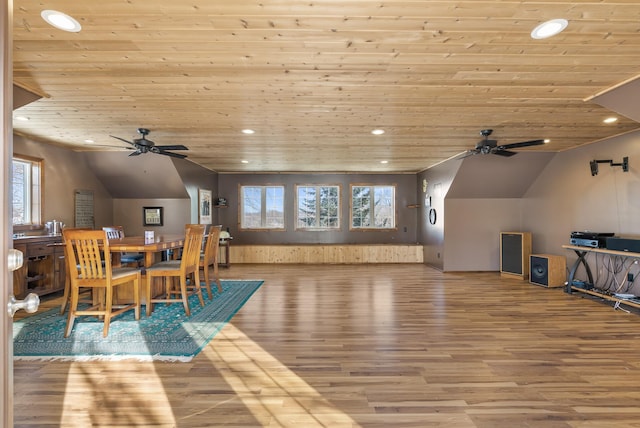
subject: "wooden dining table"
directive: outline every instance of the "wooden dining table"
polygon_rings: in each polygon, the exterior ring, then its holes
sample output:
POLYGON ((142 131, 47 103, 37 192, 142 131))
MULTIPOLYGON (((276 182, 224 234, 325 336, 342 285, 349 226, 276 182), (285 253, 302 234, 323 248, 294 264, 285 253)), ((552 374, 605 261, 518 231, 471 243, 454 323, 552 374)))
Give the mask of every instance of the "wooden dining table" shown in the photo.
MULTIPOLYGON (((168 250, 174 250, 182 248, 184 245, 185 236, 176 234, 156 235, 153 240, 146 240, 144 236, 126 236, 122 238, 109 239, 109 247, 112 258, 112 264, 115 268, 120 266, 120 259, 121 253, 144 253, 144 267, 150 267, 155 263, 161 253, 168 250)), ((117 300, 120 302, 125 302, 133 299, 133 287, 122 286, 118 293, 117 300)), ((162 285, 158 280, 152 286, 152 296, 162 292, 162 285)), ((143 305, 146 293, 141 288, 141 298, 143 305)), ((143 280, 142 288, 144 288, 145 281, 143 280)), ((143 268, 142 273, 143 278, 145 273, 143 268)))
POLYGON ((114 266, 120 266, 120 253, 144 253, 144 267, 149 267, 156 261, 158 254, 168 250, 183 248, 185 236, 177 234, 170 234, 168 235, 156 235, 153 240, 146 240, 144 236, 126 236, 122 238, 109 239, 109 246, 114 266))

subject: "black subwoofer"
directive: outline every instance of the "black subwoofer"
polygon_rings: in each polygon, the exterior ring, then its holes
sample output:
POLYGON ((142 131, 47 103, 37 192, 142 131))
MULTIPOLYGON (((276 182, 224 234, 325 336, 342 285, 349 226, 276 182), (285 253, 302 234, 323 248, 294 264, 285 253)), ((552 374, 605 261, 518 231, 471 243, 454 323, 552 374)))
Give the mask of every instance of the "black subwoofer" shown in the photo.
POLYGON ((530 272, 529 277, 531 283, 547 287, 563 287, 566 280, 566 260, 563 256, 544 254, 535 254, 530 256, 530 272))

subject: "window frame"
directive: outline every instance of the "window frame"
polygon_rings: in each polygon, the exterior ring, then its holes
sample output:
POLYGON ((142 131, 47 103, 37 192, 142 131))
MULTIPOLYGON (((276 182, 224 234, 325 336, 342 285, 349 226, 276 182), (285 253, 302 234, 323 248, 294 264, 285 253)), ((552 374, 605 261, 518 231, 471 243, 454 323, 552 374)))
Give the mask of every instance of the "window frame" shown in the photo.
POLYGON ((10 180, 11 178, 11 190, 12 200, 11 204, 12 216, 12 227, 14 231, 26 231, 39 229, 43 229, 44 197, 43 199, 44 181, 44 159, 18 154, 13 154, 12 159, 10 180), (13 215, 15 202, 13 196, 14 192, 13 179, 14 162, 20 162, 30 165, 29 190, 29 217, 25 223, 13 224, 13 215), (35 168, 38 176, 33 178, 35 168))
MULTIPOLYGON (((395 183, 391 184, 378 184, 356 183, 352 183, 350 186, 349 199, 350 204, 349 209, 349 217, 350 215, 349 223, 350 231, 393 231, 397 230, 397 202, 396 200, 397 194, 396 190, 397 186, 395 183), (392 206, 390 207, 392 215, 392 225, 388 227, 377 227, 369 225, 367 226, 354 226, 354 199, 353 192, 356 187, 369 187, 372 195, 375 195, 375 188, 391 188, 393 193, 392 198, 392 206)), ((372 218, 375 218, 375 197, 372 197, 370 203, 370 208, 373 213, 372 218)))
POLYGON ((341 229, 341 204, 342 186, 339 184, 297 184, 295 187, 295 217, 294 221, 296 231, 336 231, 341 229), (320 192, 322 188, 334 188, 337 190, 336 201, 337 205, 336 210, 336 214, 337 224, 334 226, 325 226, 321 225, 322 221, 321 202, 317 196, 320 192), (315 224, 312 226, 303 226, 299 224, 300 219, 299 215, 300 211, 299 202, 300 204, 299 191, 302 188, 315 188, 316 192, 315 205, 315 224))
POLYGON ((285 209, 286 205, 286 189, 284 185, 280 184, 265 184, 263 185, 241 184, 238 189, 239 199, 238 224, 241 231, 286 231, 286 213, 285 209), (260 188, 261 190, 260 211, 261 225, 258 227, 245 227, 244 223, 245 213, 245 203, 244 192, 245 188, 260 188), (277 188, 282 189, 282 203, 281 207, 282 213, 282 227, 271 227, 267 226, 268 217, 267 208, 267 188, 277 188))

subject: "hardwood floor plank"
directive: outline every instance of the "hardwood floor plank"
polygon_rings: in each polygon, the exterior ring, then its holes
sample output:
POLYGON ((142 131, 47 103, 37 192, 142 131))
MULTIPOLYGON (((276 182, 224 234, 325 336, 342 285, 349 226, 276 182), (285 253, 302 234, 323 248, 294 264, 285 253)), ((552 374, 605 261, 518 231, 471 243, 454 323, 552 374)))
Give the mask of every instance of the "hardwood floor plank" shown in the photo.
MULTIPOLYGON (((118 361, 108 362, 15 361, 15 418, 17 427, 145 427, 420 427, 491 428, 536 427, 599 428, 640 427, 640 315, 616 310, 610 304, 500 276, 496 273, 443 273, 421 265, 234 265, 220 272, 224 279, 265 279, 265 283, 204 350, 190 363, 118 361)), ((58 305, 59 299, 44 300, 43 309, 58 305)))

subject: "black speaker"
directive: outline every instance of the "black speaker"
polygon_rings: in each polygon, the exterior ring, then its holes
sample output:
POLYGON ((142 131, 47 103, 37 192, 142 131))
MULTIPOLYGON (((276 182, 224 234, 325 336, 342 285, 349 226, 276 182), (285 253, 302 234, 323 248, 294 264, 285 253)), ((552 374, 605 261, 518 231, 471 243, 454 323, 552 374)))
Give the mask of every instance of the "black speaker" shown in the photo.
POLYGON ((501 274, 509 276, 517 276, 524 280, 529 274, 529 257, 531 253, 531 233, 527 232, 501 232, 500 251, 500 268, 501 274))
POLYGON ((544 254, 535 254, 530 256, 530 283, 547 287, 563 287, 566 280, 566 260, 563 256, 544 254))

